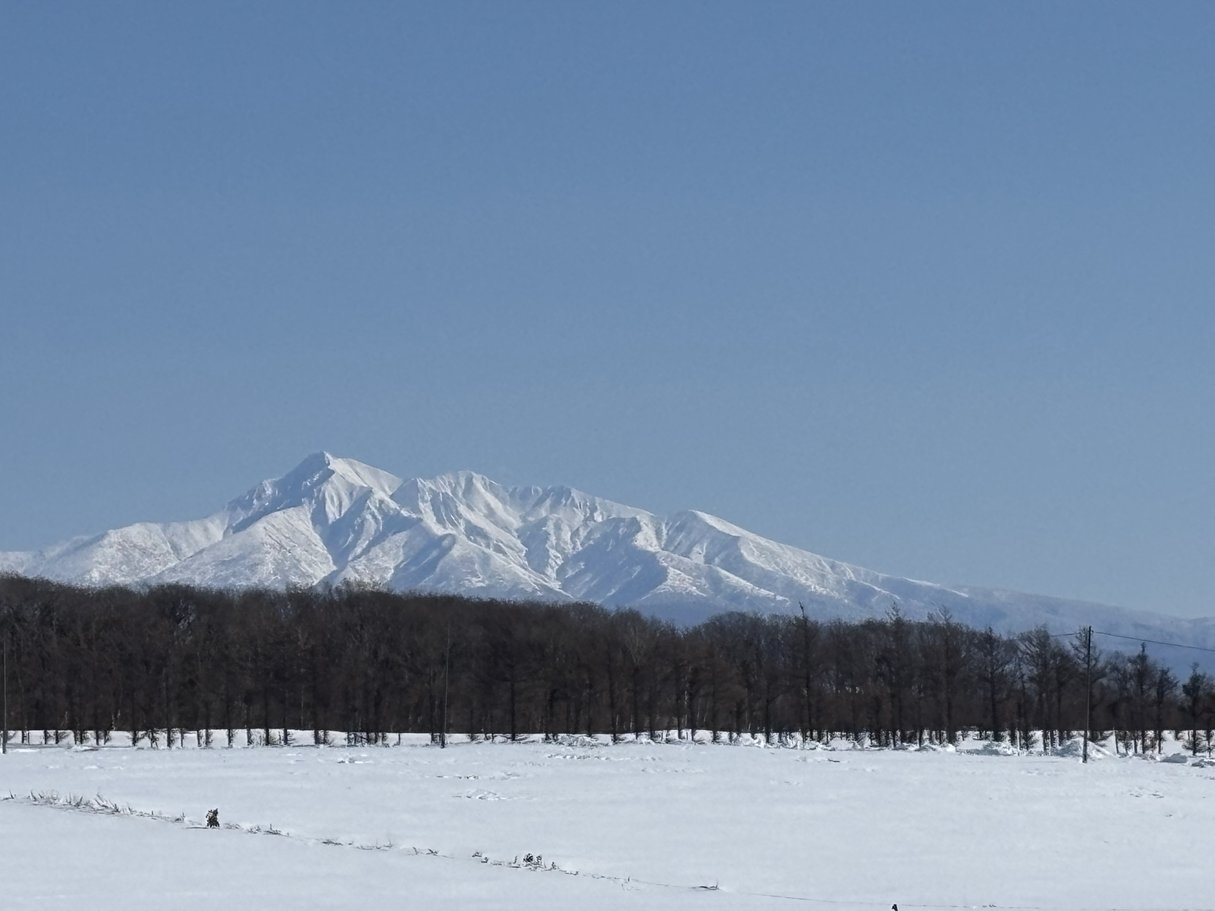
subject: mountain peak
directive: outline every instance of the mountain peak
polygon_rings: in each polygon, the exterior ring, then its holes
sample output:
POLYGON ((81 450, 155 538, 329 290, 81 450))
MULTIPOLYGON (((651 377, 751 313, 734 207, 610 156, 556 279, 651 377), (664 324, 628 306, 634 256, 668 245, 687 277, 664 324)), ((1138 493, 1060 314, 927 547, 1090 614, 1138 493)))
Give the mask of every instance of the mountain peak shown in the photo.
POLYGON ((433 484, 453 489, 465 487, 472 485, 484 487, 497 485, 489 477, 481 473, 466 468, 440 474, 431 479, 433 484))
POLYGON ((366 487, 385 497, 390 497, 401 484, 401 479, 387 472, 351 458, 337 456, 324 449, 307 455, 296 467, 278 480, 291 488, 318 482, 321 475, 331 476, 335 475, 358 487, 366 487))
POLYGON ((330 467, 337 457, 325 450, 318 450, 305 456, 293 471, 309 470, 315 471, 330 467))

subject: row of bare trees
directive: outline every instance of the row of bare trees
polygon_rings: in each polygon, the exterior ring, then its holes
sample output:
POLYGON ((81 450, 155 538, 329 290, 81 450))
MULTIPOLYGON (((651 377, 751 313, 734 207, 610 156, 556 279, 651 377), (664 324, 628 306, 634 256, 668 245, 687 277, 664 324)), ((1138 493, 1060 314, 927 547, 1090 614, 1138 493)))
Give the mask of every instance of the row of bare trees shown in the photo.
POLYGON ((687 629, 628 610, 397 594, 352 587, 331 591, 215 591, 175 585, 139 590, 117 587, 89 589, 0 575, 0 634, 8 645, 9 726, 21 740, 105 742, 118 730, 137 742, 174 748, 190 733, 206 745, 291 742, 292 732, 309 731, 317 744, 339 730, 355 741, 387 744, 390 732, 427 732, 438 742, 451 730, 483 737, 573 733, 686 737, 703 730, 716 740, 748 735, 786 743, 841 736, 876 745, 953 743, 967 730, 1026 749, 1051 750, 1084 728, 1091 703, 1091 734, 1133 752, 1152 750, 1166 731, 1178 731, 1193 751, 1208 750, 1215 739, 1215 687, 1196 666, 1184 682, 1146 653, 1094 655, 1086 675, 1083 641, 1036 630, 1013 637, 965 627, 944 613, 927 622, 911 622, 896 609, 883 619, 852 623, 800 617, 724 613, 687 629))

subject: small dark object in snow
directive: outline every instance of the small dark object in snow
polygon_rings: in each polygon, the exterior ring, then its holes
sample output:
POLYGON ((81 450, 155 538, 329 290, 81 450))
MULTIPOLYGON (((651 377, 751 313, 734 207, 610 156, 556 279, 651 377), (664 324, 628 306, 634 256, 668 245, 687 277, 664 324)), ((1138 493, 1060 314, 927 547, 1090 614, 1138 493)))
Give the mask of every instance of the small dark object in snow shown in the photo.
POLYGON ((208 811, 206 815, 206 824, 207 828, 219 828, 220 826, 218 815, 218 809, 215 808, 208 811))

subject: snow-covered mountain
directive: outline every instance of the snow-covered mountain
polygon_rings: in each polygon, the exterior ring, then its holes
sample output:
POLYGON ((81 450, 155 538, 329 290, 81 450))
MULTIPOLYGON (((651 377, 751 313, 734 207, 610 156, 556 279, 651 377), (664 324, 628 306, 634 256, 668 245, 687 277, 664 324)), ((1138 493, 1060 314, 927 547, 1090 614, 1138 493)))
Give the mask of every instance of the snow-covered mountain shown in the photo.
POLYGON ((1088 622, 1113 633, 1215 646, 1215 620, 1183 620, 1145 612, 1002 591, 949 587, 884 575, 774 542, 702 512, 686 511, 663 517, 564 487, 504 487, 477 473, 461 472, 405 481, 369 465, 321 452, 310 456, 284 477, 259 484, 215 514, 199 520, 164 524, 141 523, 61 543, 38 552, 0 553, 0 570, 82 584, 183 582, 206 586, 313 586, 351 581, 402 590, 436 591, 505 598, 594 601, 692 621, 725 610, 795 612, 800 602, 816 618, 884 616, 895 603, 912 619, 946 607, 960 623, 1009 631, 1045 624, 1053 630, 1070 631, 1088 622))

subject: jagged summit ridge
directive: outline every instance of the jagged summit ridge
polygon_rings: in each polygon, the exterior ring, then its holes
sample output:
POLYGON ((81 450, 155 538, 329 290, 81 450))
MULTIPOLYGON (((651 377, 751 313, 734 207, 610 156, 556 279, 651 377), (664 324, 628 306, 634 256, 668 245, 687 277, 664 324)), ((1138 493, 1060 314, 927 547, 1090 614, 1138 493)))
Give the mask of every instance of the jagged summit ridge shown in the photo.
POLYGON ((771 541, 707 513, 689 510, 664 517, 567 487, 504 486, 476 472, 463 471, 406 480, 356 460, 317 451, 280 478, 261 482, 209 517, 187 522, 141 523, 66 541, 37 552, 0 554, 0 569, 85 585, 178 582, 207 586, 311 586, 354 582, 403 590, 438 591, 506 598, 596 601, 692 619, 727 610, 794 612, 802 605, 819 617, 860 618, 883 615, 896 604, 911 618, 946 609, 965 624, 1008 630, 1044 623, 1067 629, 1092 620, 1142 635, 1187 624, 1186 635, 1209 637, 1209 621, 1181 621, 1146 613, 1042 597, 976 589, 957 589, 885 575, 771 541))

